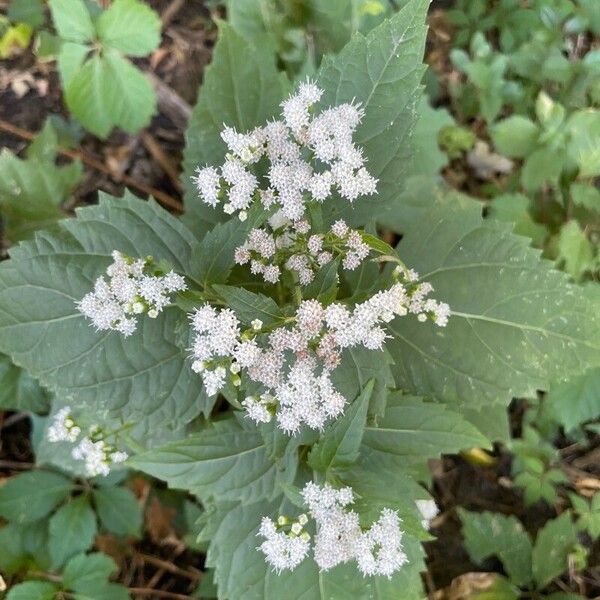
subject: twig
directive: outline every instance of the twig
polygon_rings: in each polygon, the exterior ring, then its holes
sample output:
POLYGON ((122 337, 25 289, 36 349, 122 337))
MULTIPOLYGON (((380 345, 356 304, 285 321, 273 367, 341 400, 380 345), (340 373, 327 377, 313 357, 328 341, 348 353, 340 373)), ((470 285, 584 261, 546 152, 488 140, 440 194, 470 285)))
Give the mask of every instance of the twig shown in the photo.
POLYGON ((141 137, 143 144, 152 156, 165 172, 168 176, 174 186, 178 191, 183 192, 183 187, 179 180, 179 173, 171 161, 165 154, 160 146, 152 135, 146 132, 144 132, 141 137))
POLYGON ((169 592, 164 590, 147 588, 130 587, 128 589, 131 594, 135 594, 145 596, 150 596, 158 598, 165 598, 173 600, 189 600, 193 597, 186 595, 178 594, 173 592, 169 592))
POLYGON ((0 430, 10 427, 20 421, 25 419, 29 417, 29 413, 22 412, 20 413, 16 413, 10 416, 4 420, 0 426, 0 430))
POLYGON ((166 28, 185 4, 185 0, 172 0, 172 1, 162 14, 161 16, 161 20, 163 28, 166 28))
POLYGON ((142 553, 138 553, 135 555, 143 561, 165 570, 171 573, 195 581, 201 578, 201 573, 194 573, 180 568, 172 563, 153 556, 142 553))
MULTIPOLYGON (((181 202, 167 194, 153 187, 137 181, 127 175, 117 176, 106 166, 98 160, 86 154, 79 150, 77 151, 60 148, 56 151, 62 155, 74 159, 78 159, 88 166, 107 175, 114 181, 136 189, 142 192, 152 196, 162 204, 178 212, 183 212, 183 205, 181 202)), ((35 138, 35 134, 0 119, 0 129, 23 139, 31 141, 35 138)))
POLYGON ((34 468, 36 466, 32 463, 28 463, 15 461, 5 460, 0 460, 0 468, 4 469, 23 470, 29 470, 34 468))
POLYGON ((192 107, 157 76, 149 70, 146 74, 149 78, 155 89, 157 96, 157 101, 160 111, 168 116, 173 123, 178 129, 185 130, 192 113, 192 107))

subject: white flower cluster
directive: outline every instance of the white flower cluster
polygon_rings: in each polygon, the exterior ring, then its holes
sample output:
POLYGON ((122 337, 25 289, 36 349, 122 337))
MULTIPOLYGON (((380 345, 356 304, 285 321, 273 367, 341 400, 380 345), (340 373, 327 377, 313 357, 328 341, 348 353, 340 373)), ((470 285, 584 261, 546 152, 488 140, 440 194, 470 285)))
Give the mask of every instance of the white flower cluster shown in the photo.
MULTIPOLYGON (((326 571, 342 563, 354 560, 363 576, 383 575, 389 578, 407 562, 407 557, 403 550, 402 543, 403 532, 400 527, 400 520, 396 512, 387 508, 383 509, 378 520, 367 531, 361 528, 358 513, 347 508, 354 500, 353 490, 348 487, 336 490, 326 483, 323 487, 309 481, 301 492, 305 503, 316 524, 317 531, 314 541, 313 551, 314 559, 321 571, 326 571)), ((289 540, 301 539, 278 531, 271 519, 264 517, 259 534, 268 540, 258 547, 265 555, 266 560, 278 573, 285 569, 293 570, 307 556, 309 549, 309 537, 304 535, 303 544, 296 543, 292 546, 289 540)))
POLYGON ((327 234, 310 234, 310 226, 307 220, 292 222, 286 219, 270 219, 270 232, 266 227, 251 230, 246 242, 237 248, 235 254, 235 262, 241 265, 249 263, 252 274, 260 274, 267 283, 275 283, 279 280, 283 267, 295 272, 301 285, 306 285, 312 281, 317 271, 337 257, 342 258, 342 266, 348 270, 355 270, 368 255, 370 250, 359 232, 350 229, 343 220, 338 220, 327 234))
MULTIPOLYGON (((102 432, 96 425, 89 429, 88 435, 81 438, 78 445, 72 449, 71 455, 76 460, 84 460, 86 473, 90 478, 99 475, 107 476, 110 471, 110 465, 124 462, 129 457, 126 453, 118 450, 101 439, 102 432)), ((71 414, 70 406, 65 406, 54 415, 52 422, 48 427, 46 436, 49 442, 67 442, 76 443, 82 431, 81 427, 76 423, 71 414)))
POLYGON ((229 372, 233 384, 240 384, 240 373, 243 369, 251 381, 261 384, 263 388, 258 396, 249 396, 242 403, 251 419, 258 423, 268 422, 275 416, 279 427, 292 436, 304 425, 316 430, 322 430, 326 423, 343 413, 346 400, 335 388, 331 380, 331 373, 339 364, 343 348, 362 346, 372 350, 381 350, 387 335, 382 325, 410 312, 426 319, 431 318, 440 326, 445 326, 449 312, 448 306, 425 298, 431 289, 428 284, 411 282, 406 279, 379 293, 351 309, 337 302, 326 307, 316 300, 306 300, 301 303, 290 325, 283 325, 263 332, 260 326, 241 332, 239 321, 230 309, 218 310, 208 304, 195 311, 190 317, 195 334, 192 349, 192 370, 202 374, 205 388, 209 395, 216 394, 226 383, 229 372))
POLYGON ((240 210, 241 219, 256 197, 268 208, 276 203, 280 206, 283 215, 293 221, 301 219, 305 211, 305 203, 310 200, 323 202, 336 191, 351 202, 360 196, 376 193, 377 180, 367 172, 362 150, 354 145, 352 137, 364 114, 358 106, 348 103, 326 109, 317 115, 312 116, 312 106, 321 99, 323 91, 308 80, 299 86, 297 93, 282 103, 282 119, 270 122, 247 133, 240 133, 227 126, 220 135, 229 150, 224 164, 218 169, 212 166, 198 168, 193 178, 201 198, 206 203, 214 207, 226 196, 224 210, 228 215, 240 210), (251 166, 263 159, 267 161, 265 186, 251 166), (303 155, 309 155, 317 159, 309 162, 303 155))
POLYGON ((96 280, 93 292, 88 293, 77 305, 80 312, 92 321, 93 325, 99 330, 115 330, 127 337, 136 330, 136 315, 145 313, 151 318, 155 318, 170 301, 170 294, 187 289, 183 277, 171 271, 162 276, 152 274, 152 259, 130 259, 116 250, 112 252, 113 262, 106 270, 106 274, 109 278, 108 283, 102 276, 96 280))
POLYGON ((296 521, 292 522, 281 516, 275 524, 269 517, 263 517, 258 534, 266 539, 259 547, 275 571, 279 573, 287 569, 292 570, 304 560, 310 548, 310 535, 304 530, 304 526, 308 521, 308 517, 303 514, 296 521))

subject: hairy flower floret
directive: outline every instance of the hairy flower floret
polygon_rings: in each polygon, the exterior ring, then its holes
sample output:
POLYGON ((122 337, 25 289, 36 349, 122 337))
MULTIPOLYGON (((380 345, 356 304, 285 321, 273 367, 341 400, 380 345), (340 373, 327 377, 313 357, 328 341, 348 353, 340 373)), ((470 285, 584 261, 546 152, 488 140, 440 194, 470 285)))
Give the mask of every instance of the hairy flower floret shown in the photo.
POLYGON ((79 444, 72 451, 72 457, 77 460, 83 460, 85 463, 86 474, 90 477, 94 477, 99 475, 106 476, 110 473, 110 468, 111 464, 123 463, 129 457, 125 452, 117 451, 109 445, 103 440, 99 440, 95 441, 85 436, 79 444))
POLYGON ((300 520, 290 525, 285 518, 276 524, 268 517, 263 517, 259 531, 259 535, 266 539, 258 548, 264 553, 266 561, 272 566, 275 572, 280 573, 284 570, 292 570, 300 564, 307 555, 310 548, 309 537, 303 530, 300 520))
MULTIPOLYGON (((337 489, 328 484, 322 486, 308 481, 301 493, 305 504, 316 527, 313 549, 314 560, 321 571, 327 571, 340 564, 356 560, 358 569, 365 576, 381 575, 389 578, 408 561, 403 549, 401 522, 396 511, 386 508, 381 511, 379 519, 366 529, 361 528, 359 515, 348 507, 354 502, 353 490, 348 487, 337 489)), ((277 572, 294 568, 308 555, 309 539, 305 534, 306 545, 302 545, 302 551, 294 555, 294 560, 290 559, 289 539, 297 539, 295 535, 300 534, 309 520, 303 513, 295 522, 286 517, 280 517, 276 523, 264 516, 258 534, 267 539, 259 548, 265 555, 265 559, 277 572), (292 522, 289 537, 283 532, 292 522)))
POLYGON ((112 254, 113 262, 106 270, 108 281, 102 276, 95 281, 94 291, 87 294, 77 304, 78 311, 91 320, 97 330, 115 330, 127 337, 135 331, 137 324, 136 316, 145 313, 151 318, 155 318, 171 301, 171 294, 187 289, 184 278, 173 271, 163 274, 155 268, 152 257, 144 259, 132 259, 115 250, 112 254))
POLYGON ((220 134, 228 149, 224 163, 218 168, 209 165, 198 169, 192 179, 202 200, 213 207, 224 197, 223 209, 228 215, 240 210, 240 217, 245 219, 246 211, 254 201, 261 202, 268 208, 277 203, 285 216, 292 221, 300 220, 305 212, 307 202, 324 202, 336 192, 351 202, 359 197, 376 193, 377 181, 366 169, 362 149, 354 144, 353 135, 363 116, 360 106, 350 103, 329 107, 315 115, 314 106, 321 98, 323 91, 312 82, 307 81, 299 85, 297 92, 282 102, 282 118, 243 134, 226 125, 220 134), (255 168, 260 164, 264 164, 264 168, 255 168))
POLYGON ((47 430, 47 439, 51 442, 58 442, 63 441, 75 443, 81 433, 81 429, 75 422, 71 414, 71 406, 65 406, 58 411, 54 416, 47 430))

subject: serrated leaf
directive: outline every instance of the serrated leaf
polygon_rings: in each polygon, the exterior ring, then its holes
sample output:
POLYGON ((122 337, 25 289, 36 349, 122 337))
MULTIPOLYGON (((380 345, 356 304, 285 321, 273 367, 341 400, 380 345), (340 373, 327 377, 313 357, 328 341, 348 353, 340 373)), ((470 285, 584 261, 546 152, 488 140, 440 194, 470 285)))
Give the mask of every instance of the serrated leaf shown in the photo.
POLYGON ((160 43, 160 30, 161 26, 160 19, 156 12, 147 5, 137 0, 114 0, 110 6, 99 17, 96 24, 98 35, 102 43, 125 54, 138 57, 147 55, 155 49, 160 43))
POLYGON ((409 167, 413 153, 410 140, 416 121, 416 107, 421 98, 419 83, 424 72, 422 61, 426 34, 425 17, 429 4, 428 0, 409 0, 398 13, 364 36, 357 33, 337 56, 325 56, 316 83, 325 90, 319 106, 326 107, 352 101, 360 103, 365 115, 354 137, 355 142, 362 147, 370 173, 379 179, 377 195, 359 200, 352 204, 344 200, 339 202, 332 219, 342 216, 356 227, 372 221, 379 210, 399 194, 398 182, 409 167))
POLYGON ((547 389, 551 381, 577 373, 600 362, 600 324, 597 301, 580 289, 568 283, 566 275, 552 269, 550 263, 539 259, 539 253, 528 247, 528 239, 515 236, 492 221, 482 221, 479 206, 471 204, 449 205, 443 202, 434 208, 408 231, 399 246, 398 251, 403 260, 434 286, 436 298, 449 304, 452 311, 447 327, 441 328, 429 323, 420 323, 413 317, 398 318, 389 326, 394 338, 385 343, 395 362, 393 369, 397 385, 411 392, 478 407, 490 401, 507 404, 512 397, 526 397, 541 389, 547 389))
POLYGON ((595 368, 587 371, 583 374, 552 386, 544 401, 543 409, 548 411, 549 415, 569 431, 584 423, 598 418, 600 414, 600 368, 595 368))
POLYGON ((49 551, 54 568, 59 568, 71 557, 87 549, 91 546, 97 531, 96 518, 94 513, 86 496, 79 496, 60 508, 49 520, 49 551))
POLYGON ((355 462, 358 456, 366 422, 367 412, 375 381, 370 380, 361 393, 345 410, 344 414, 325 429, 320 439, 312 448, 308 458, 308 463, 313 469, 324 472, 330 469, 347 466, 355 462))
POLYGON ((507 573, 514 584, 523 587, 530 583, 532 578, 532 543, 527 533, 520 522, 513 516, 507 516, 497 513, 488 512, 474 513, 459 508, 459 513, 463 524, 462 533, 465 540, 465 546, 471 557, 478 564, 491 555, 498 556, 502 562, 507 573))
POLYGON ((443 453, 456 453, 461 450, 476 447, 486 447, 490 444, 481 433, 458 413, 451 410, 445 405, 432 402, 427 402, 420 398, 399 393, 391 393, 388 398, 386 409, 377 426, 367 425, 364 432, 363 445, 377 452, 401 456, 404 460, 407 473, 420 474, 426 463, 426 459, 436 457, 443 453))
POLYGON ((73 485, 71 481, 58 474, 40 471, 32 471, 10 478, 0 489, 0 515, 10 521, 18 523, 28 523, 46 516, 53 510, 56 505, 67 497, 73 489, 73 485))
POLYGON ((133 257, 152 255, 158 260, 166 260, 180 273, 189 273, 195 238, 180 222, 153 202, 146 202, 127 196, 121 199, 101 198, 100 205, 79 210, 76 219, 63 221, 57 232, 38 234, 35 240, 12 249, 13 258, 0 264, 0 347, 18 364, 26 367, 49 387, 61 389, 60 395, 66 403, 72 400, 103 411, 110 410, 112 416, 138 425, 140 430, 157 425, 162 429, 177 429, 203 411, 210 412, 214 401, 208 398, 186 362, 184 348, 180 347, 176 329, 179 323, 187 325, 186 316, 176 309, 167 309, 156 319, 141 319, 137 333, 126 339, 115 332, 97 332, 76 308, 76 302, 92 289, 95 279, 103 274, 112 261, 111 253, 115 248, 133 257))
POLYGON ((256 47, 244 39, 229 25, 221 22, 218 41, 213 52, 211 65, 205 70, 203 84, 186 133, 186 147, 184 155, 183 183, 185 187, 185 201, 186 213, 183 218, 199 236, 214 224, 226 218, 221 208, 213 209, 199 199, 197 191, 191 179, 195 169, 206 164, 221 165, 224 159, 226 147, 220 136, 224 123, 241 131, 246 131, 264 123, 280 112, 279 105, 288 90, 287 80, 276 70, 274 51, 264 45, 256 47))
POLYGON ((95 35, 95 29, 91 19, 90 14, 83 0, 49 0, 49 4, 54 25, 61 38, 65 40, 79 43, 92 41, 95 35))
POLYGON ((93 553, 89 554, 80 554, 70 559, 65 566, 63 573, 63 584, 66 589, 79 593, 92 593, 101 586, 106 583, 111 574, 117 570, 117 566, 112 558, 102 553, 93 553))
POLYGON ((235 416, 206 425, 200 432, 173 443, 138 455, 129 461, 131 465, 149 474, 164 480, 173 488, 186 489, 204 499, 214 498, 220 501, 231 500, 252 501, 273 496, 276 484, 279 479, 290 481, 294 477, 296 457, 292 455, 288 456, 286 463, 281 465, 268 458, 267 449, 260 433, 254 424, 245 422, 239 423, 235 416))
POLYGON ((262 321, 263 325, 270 325, 281 321, 285 317, 276 302, 271 298, 259 293, 255 293, 240 287, 221 285, 213 285, 215 291, 224 298, 229 308, 233 310, 240 321, 249 326, 253 320, 258 319, 262 321))
POLYGON ((34 379, 25 371, 14 365, 7 355, 0 355, 0 408, 6 410, 30 411, 39 413, 44 412, 48 409, 49 405, 48 397, 44 391, 34 379))
POLYGON ((27 581, 13 586, 7 596, 7 600, 54 600, 58 589, 54 583, 38 581, 27 581))
POLYGON ((558 517, 547 522, 545 526, 538 532, 532 555, 534 580, 541 589, 554 578, 568 570, 568 557, 577 543, 577 531, 572 521, 570 511, 566 511, 558 517))
POLYGON ((305 600, 330 600, 340 598, 351 598, 355 600, 397 600, 398 590, 402 590, 402 600, 421 600, 424 596, 419 571, 423 569, 422 550, 419 543, 409 536, 403 538, 404 548, 409 558, 408 563, 389 580, 383 577, 363 577, 352 562, 321 573, 310 556, 293 571, 286 571, 276 575, 265 562, 264 556, 256 547, 259 543, 257 533, 261 517, 267 515, 273 518, 279 514, 296 515, 300 511, 278 499, 270 503, 262 502, 234 507, 221 515, 207 555, 207 566, 215 568, 215 579, 221 596, 225 598, 243 598, 247 600, 279 600, 283 598, 301 598, 305 600))
POLYGON ((156 99, 152 86, 144 74, 130 62, 114 51, 107 51, 100 55, 96 55, 86 61, 76 74, 68 81, 65 90, 66 104, 73 114, 87 129, 101 138, 105 138, 115 125, 130 133, 134 133, 149 124, 156 107, 156 99))
POLYGON ((103 487, 94 490, 93 496, 99 519, 102 526, 108 531, 117 535, 131 535, 135 536, 139 535, 142 523, 142 514, 140 506, 135 496, 129 489, 122 487, 103 487))

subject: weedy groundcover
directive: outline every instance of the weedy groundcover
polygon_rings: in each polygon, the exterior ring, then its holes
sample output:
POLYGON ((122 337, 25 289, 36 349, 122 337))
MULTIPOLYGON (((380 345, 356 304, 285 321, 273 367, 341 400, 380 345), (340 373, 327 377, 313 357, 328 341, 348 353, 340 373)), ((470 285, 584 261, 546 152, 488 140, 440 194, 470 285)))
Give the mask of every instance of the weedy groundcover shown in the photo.
MULTIPOLYGON (((209 544, 205 564, 213 570, 220 599, 422 598, 423 540, 429 539, 427 523, 436 510, 422 482, 428 480, 427 459, 473 447, 490 447, 509 401, 600 364, 600 301, 588 288, 577 287, 502 222, 482 219, 480 204, 441 189, 421 203, 408 203, 403 191, 413 152, 411 140, 421 96, 427 0, 413 0, 366 35, 355 34, 336 56, 326 56, 317 72, 293 84, 276 68, 271 49, 254 45, 224 22, 189 130, 186 157, 186 214, 178 219, 152 201, 101 195, 100 203, 17 246, 0 266, 0 349, 52 393, 52 413, 43 444, 87 477, 107 475, 124 463, 196 496, 203 506, 201 539, 209 544), (378 226, 395 229, 400 241, 395 248, 378 237, 378 226)), ((107 48, 103 57, 87 61, 77 77, 67 77, 67 101, 76 102, 78 82, 97 68, 135 69, 119 53, 137 54, 110 34, 110 19, 99 20, 107 48)), ((58 28, 66 43, 86 47, 92 36, 87 17, 84 29, 58 28)), ((105 134, 109 117, 94 127, 105 134)))

